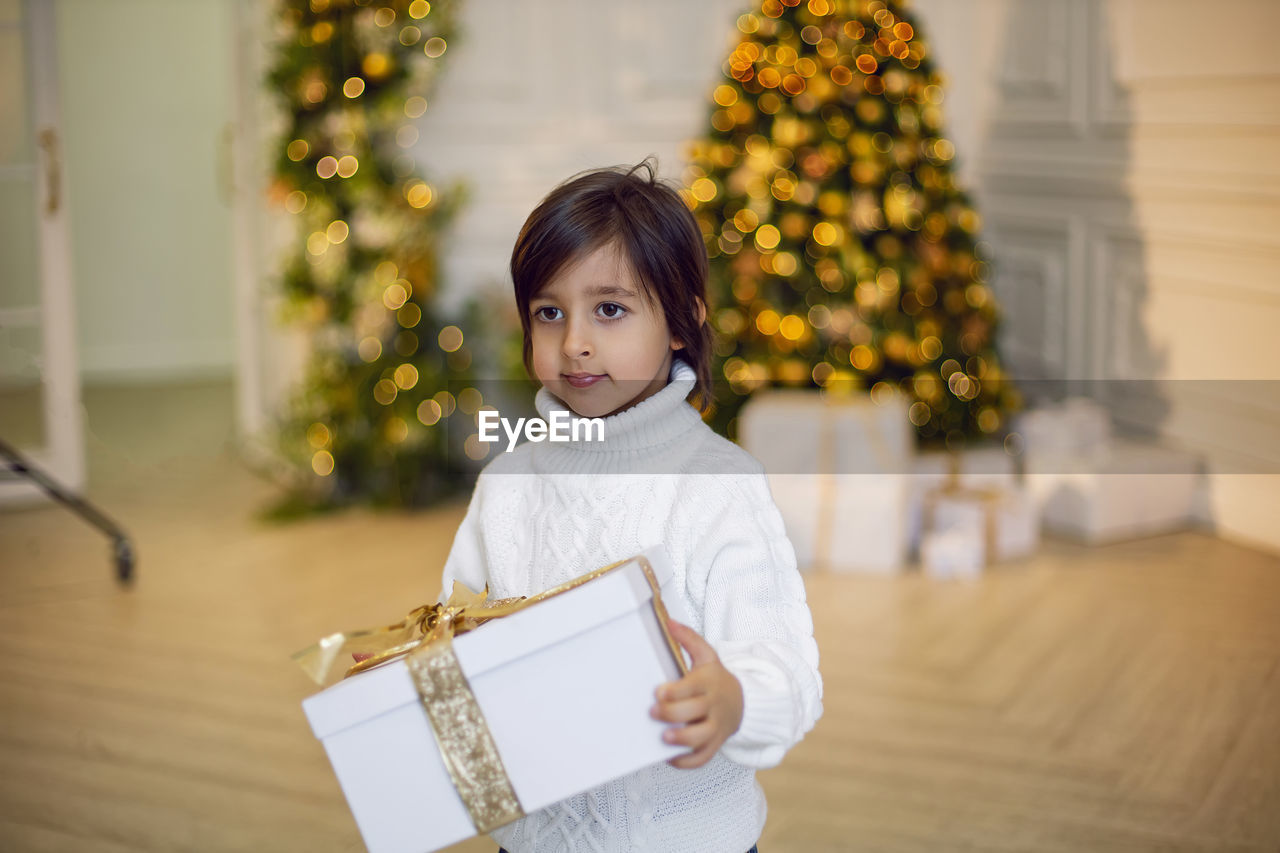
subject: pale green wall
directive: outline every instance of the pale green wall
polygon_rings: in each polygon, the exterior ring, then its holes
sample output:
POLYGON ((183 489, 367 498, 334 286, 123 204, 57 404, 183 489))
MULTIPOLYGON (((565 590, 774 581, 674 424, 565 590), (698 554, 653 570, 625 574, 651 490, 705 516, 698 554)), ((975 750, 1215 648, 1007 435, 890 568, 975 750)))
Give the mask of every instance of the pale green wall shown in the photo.
POLYGON ((72 233, 81 367, 86 382, 230 374, 234 359, 230 210, 221 182, 223 132, 232 114, 232 0, 59 0, 57 25, 66 157, 72 206, 72 233))

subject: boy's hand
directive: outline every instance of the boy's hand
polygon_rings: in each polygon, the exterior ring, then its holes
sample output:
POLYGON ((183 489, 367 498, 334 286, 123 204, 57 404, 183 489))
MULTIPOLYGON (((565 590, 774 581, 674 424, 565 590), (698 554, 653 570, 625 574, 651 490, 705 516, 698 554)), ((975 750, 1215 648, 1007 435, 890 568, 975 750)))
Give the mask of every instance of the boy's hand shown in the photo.
POLYGON ((680 725, 666 729, 663 735, 665 742, 689 746, 692 751, 667 762, 672 766, 683 769, 692 769, 705 765, 729 737, 737 731, 743 717, 743 696, 740 682, 721 663, 714 649, 695 631, 673 620, 668 620, 668 627, 673 637, 691 654, 692 668, 682 679, 661 685, 656 692, 657 703, 650 710, 651 717, 680 725))

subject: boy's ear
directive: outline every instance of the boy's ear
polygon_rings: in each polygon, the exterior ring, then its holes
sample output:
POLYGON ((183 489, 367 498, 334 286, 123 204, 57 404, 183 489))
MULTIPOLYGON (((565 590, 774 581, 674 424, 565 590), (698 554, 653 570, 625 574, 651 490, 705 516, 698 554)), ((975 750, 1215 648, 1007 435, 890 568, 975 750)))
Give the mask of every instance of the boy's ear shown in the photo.
MULTIPOLYGON (((706 321, 706 306, 702 299, 695 297, 696 305, 697 326, 700 328, 706 321)), ((678 338, 673 337, 671 344, 672 351, 685 348, 685 342, 678 338)))

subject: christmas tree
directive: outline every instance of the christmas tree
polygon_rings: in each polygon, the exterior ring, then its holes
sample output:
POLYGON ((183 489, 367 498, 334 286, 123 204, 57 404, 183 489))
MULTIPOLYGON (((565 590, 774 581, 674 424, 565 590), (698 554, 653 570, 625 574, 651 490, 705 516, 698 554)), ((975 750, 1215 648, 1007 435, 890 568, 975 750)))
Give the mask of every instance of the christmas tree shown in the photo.
POLYGON ((428 110, 427 97, 453 34, 454 4, 447 0, 377 0, 286 0, 278 17, 280 37, 268 83, 284 105, 285 127, 279 142, 272 196, 296 218, 297 234, 285 264, 282 286, 288 298, 288 322, 305 325, 312 350, 305 374, 280 419, 279 438, 284 458, 292 462, 291 491, 277 514, 360 502, 398 506, 425 502, 452 492, 463 483, 462 459, 444 427, 455 410, 480 404, 464 392, 455 397, 448 387, 466 377, 472 361, 461 328, 440 318, 434 302, 439 288, 438 241, 461 197, 457 187, 443 190, 422 178, 409 151, 418 140, 414 121, 428 110))
POLYGON ((444 427, 456 408, 479 407, 474 394, 453 394, 448 387, 466 377, 472 361, 462 329, 441 319, 436 308, 439 238, 459 202, 458 188, 443 190, 421 177, 410 151, 419 137, 414 121, 427 111, 427 97, 453 34, 454 4, 448 0, 377 0, 286 0, 278 16, 280 38, 268 84, 283 103, 286 124, 278 146, 272 196, 295 217, 297 228, 281 281, 289 305, 287 321, 306 327, 312 351, 304 376, 280 420, 280 446, 292 469, 290 494, 277 513, 362 502, 385 505, 419 504, 455 490, 462 480, 460 458, 444 427))
POLYGON ((1019 401, 1003 372, 994 344, 998 318, 984 245, 977 240, 981 220, 954 177, 954 145, 942 134, 942 83, 916 25, 899 2, 868 0, 764 0, 758 11, 744 14, 737 21, 742 37, 724 65, 725 78, 712 92, 709 136, 693 145, 686 195, 703 231, 711 259, 713 323, 720 339, 717 368, 730 392, 718 401, 717 421, 733 435, 733 417, 747 396, 768 384, 829 389, 869 388, 873 399, 899 389, 911 398, 909 415, 924 443, 943 442, 952 447, 998 432, 1019 401))

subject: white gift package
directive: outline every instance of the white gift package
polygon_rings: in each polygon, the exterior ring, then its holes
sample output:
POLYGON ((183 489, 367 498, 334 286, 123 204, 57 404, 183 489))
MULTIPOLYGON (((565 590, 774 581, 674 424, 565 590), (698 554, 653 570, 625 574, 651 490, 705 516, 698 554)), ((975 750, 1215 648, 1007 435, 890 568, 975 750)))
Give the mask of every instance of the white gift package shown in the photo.
POLYGON ((975 489, 961 487, 958 491, 940 490, 926 497, 926 527, 921 544, 921 563, 928 563, 925 546, 931 534, 961 530, 975 534, 978 545, 977 558, 979 566, 1026 557, 1038 548, 1040 537, 1040 514, 1035 500, 1026 487, 1004 486, 975 489))
POLYGON ((876 403, 867 395, 828 397, 816 391, 776 390, 755 394, 740 413, 739 434, 743 447, 763 464, 801 570, 816 567, 845 572, 893 573, 903 569, 907 557, 909 493, 905 473, 911 470, 915 441, 905 400, 896 394, 876 403))
POLYGON ((800 569, 820 568, 837 572, 891 574, 902 570, 906 560, 909 495, 907 478, 897 474, 777 474, 768 477, 772 497, 779 508, 800 569))
POLYGON ((920 550, 920 560, 924 573, 929 577, 940 580, 973 578, 980 575, 984 566, 985 546, 982 532, 974 528, 954 527, 927 533, 922 539, 920 550))
POLYGON ((768 474, 862 474, 903 473, 909 470, 915 447, 914 429, 909 422, 907 401, 900 395, 889 395, 877 404, 866 394, 845 397, 824 395, 817 391, 795 390, 771 390, 757 393, 744 405, 739 416, 738 434, 743 447, 763 464, 768 474))
POLYGON ((1062 401, 1039 406, 1015 416, 1012 430, 1022 436, 1024 452, 1029 454, 1048 453, 1086 454, 1105 447, 1112 439, 1111 417, 1106 407, 1089 397, 1072 397, 1062 401))
POLYGON ((924 507, 926 497, 946 484, 954 474, 956 484, 964 488, 979 489, 1016 489, 1018 481, 1016 461, 1000 444, 967 448, 957 455, 941 450, 930 450, 918 454, 913 461, 908 498, 907 534, 908 550, 914 552, 919 550, 923 557, 924 507))
POLYGON ((1046 530, 1092 544, 1103 543, 1173 531, 1195 522, 1196 506, 1205 483, 1201 461, 1195 454, 1175 448, 1117 438, 1089 455, 1037 453, 1026 456, 1027 483, 1041 509, 1046 530))
MULTIPOLYGON (((452 638, 452 651, 500 761, 498 773, 523 814, 529 814, 580 792, 687 751, 661 739, 667 725, 648 716, 659 684, 679 679, 685 660, 656 615, 664 605, 673 619, 687 621, 665 552, 659 545, 584 582, 452 638), (655 597, 654 585, 670 594, 655 597)), ((519 813, 479 829, 475 801, 465 802, 441 753, 449 754, 450 733, 432 727, 413 653, 352 676, 305 700, 302 706, 317 738, 322 741, 370 853, 424 853, 446 847, 519 817, 519 813)), ((466 737, 464 753, 483 738, 466 737)), ((474 768, 464 767, 460 775, 481 776, 474 768)))

